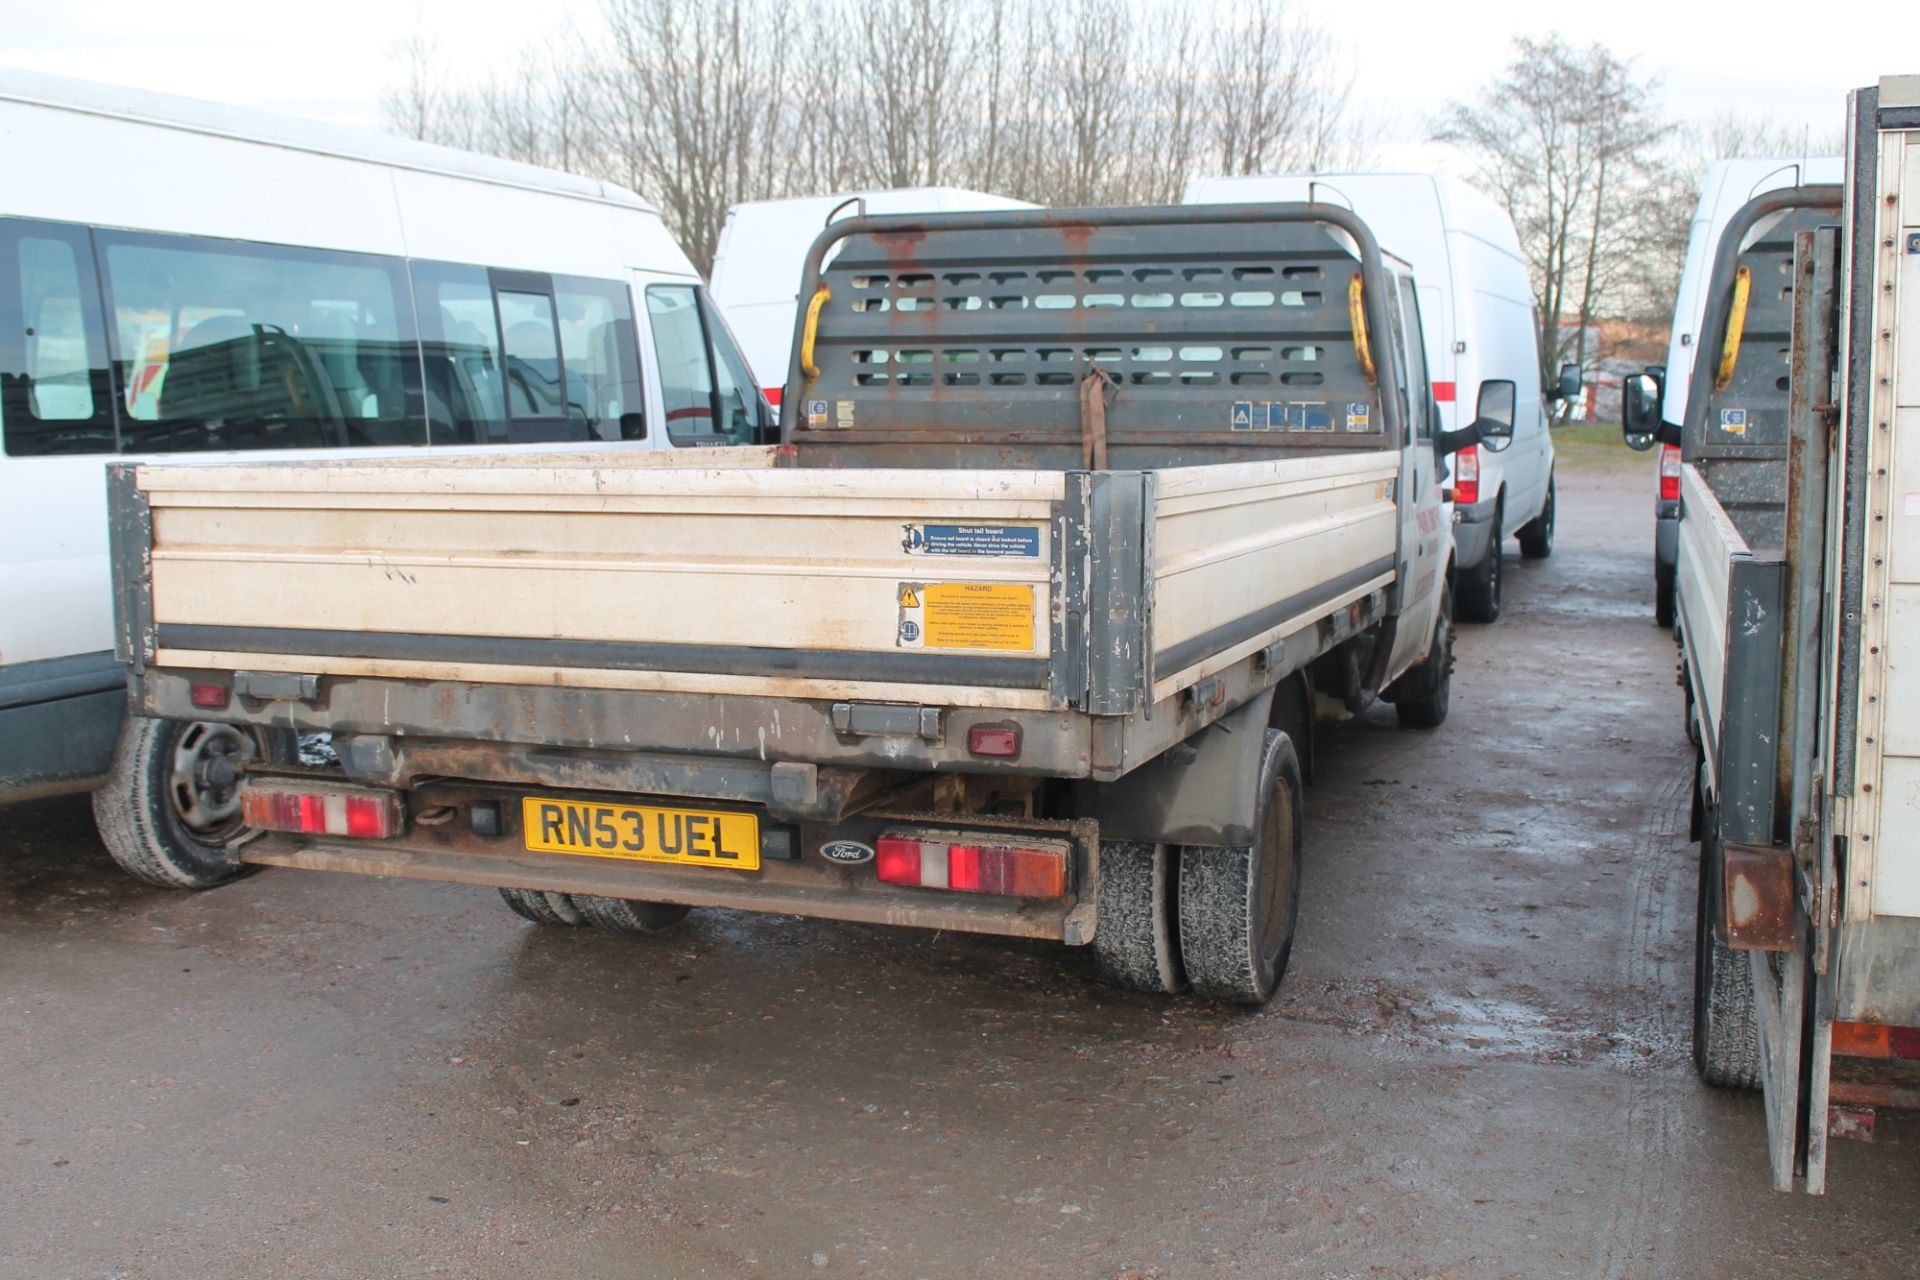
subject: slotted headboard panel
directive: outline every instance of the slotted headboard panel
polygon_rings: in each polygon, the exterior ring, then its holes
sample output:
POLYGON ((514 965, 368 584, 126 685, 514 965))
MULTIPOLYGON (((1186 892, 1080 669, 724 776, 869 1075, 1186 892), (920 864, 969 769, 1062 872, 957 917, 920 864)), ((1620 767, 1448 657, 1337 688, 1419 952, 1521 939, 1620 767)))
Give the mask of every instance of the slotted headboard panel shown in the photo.
MULTIPOLYGON (((998 464, 1075 465, 1082 426, 1081 383, 1096 367, 1107 377, 1106 428, 1110 449, 1169 448, 1196 462, 1298 447, 1383 448, 1392 429, 1357 354, 1349 291, 1356 274, 1377 275, 1379 256, 1363 226, 1327 206, 1265 206, 994 213, 859 219, 832 229, 816 243, 800 305, 825 286, 807 370, 806 326, 798 331, 784 410, 789 440, 803 446, 915 445, 992 448, 998 464)), ((1385 368, 1385 317, 1368 322, 1374 357, 1385 368)), ((1383 289, 1368 281, 1368 315, 1378 315, 1383 289)))

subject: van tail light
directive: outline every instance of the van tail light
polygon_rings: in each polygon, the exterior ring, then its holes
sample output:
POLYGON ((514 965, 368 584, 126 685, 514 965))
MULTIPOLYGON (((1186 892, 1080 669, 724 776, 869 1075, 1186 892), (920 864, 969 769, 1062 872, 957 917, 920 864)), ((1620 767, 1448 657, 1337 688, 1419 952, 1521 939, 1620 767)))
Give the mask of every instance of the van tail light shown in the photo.
POLYGON ((762 393, 770 407, 777 409, 780 407, 784 388, 780 386, 762 387, 762 393))
POLYGON ((1068 848, 1063 844, 1037 843, 1017 846, 961 843, 888 834, 876 842, 876 874, 881 883, 1028 898, 1061 898, 1067 893, 1068 848))
POLYGON ((250 783, 241 790, 242 818, 246 826, 269 831, 375 839, 390 838, 401 831, 399 798, 395 793, 250 783))
POLYGON ((1480 473, 1478 446, 1469 445, 1454 454, 1453 498, 1457 506, 1472 506, 1478 502, 1480 473))
POLYGON ((1663 444, 1659 466, 1659 499, 1663 501, 1676 501, 1680 498, 1681 448, 1670 444, 1663 444))

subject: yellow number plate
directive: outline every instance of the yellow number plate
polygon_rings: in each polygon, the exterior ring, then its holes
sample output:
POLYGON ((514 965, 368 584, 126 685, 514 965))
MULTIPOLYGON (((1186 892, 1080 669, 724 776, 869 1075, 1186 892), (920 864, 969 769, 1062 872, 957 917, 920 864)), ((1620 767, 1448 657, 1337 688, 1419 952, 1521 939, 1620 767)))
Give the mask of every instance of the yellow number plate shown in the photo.
POLYGON ((535 797, 523 798, 523 841, 527 850, 744 870, 760 869, 760 852, 757 817, 752 814, 643 806, 596 804, 535 797))

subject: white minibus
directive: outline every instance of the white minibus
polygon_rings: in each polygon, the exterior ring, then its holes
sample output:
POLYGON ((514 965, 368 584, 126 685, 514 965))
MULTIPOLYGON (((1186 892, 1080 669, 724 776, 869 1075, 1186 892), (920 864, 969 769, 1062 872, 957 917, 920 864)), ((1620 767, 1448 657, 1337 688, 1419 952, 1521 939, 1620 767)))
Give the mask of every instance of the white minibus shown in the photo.
POLYGON ((651 208, 632 193, 597 181, 407 141, 205 103, 0 69, 0 139, 12 177, 0 190, 0 802, 93 788, 104 840, 122 864, 155 883, 185 883, 238 832, 237 767, 255 753, 293 748, 227 725, 166 723, 125 716, 124 675, 114 656, 104 478, 109 460, 236 459, 270 450, 291 459, 346 451, 374 456, 452 449, 656 449, 759 441, 774 427, 770 411, 689 261, 651 208))

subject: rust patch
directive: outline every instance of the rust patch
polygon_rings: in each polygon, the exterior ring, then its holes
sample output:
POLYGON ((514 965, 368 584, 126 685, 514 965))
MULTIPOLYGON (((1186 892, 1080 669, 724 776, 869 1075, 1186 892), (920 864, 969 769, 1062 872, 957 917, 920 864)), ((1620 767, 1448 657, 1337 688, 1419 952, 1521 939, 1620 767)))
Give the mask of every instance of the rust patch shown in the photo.
POLYGON ((1723 905, 1728 945, 1736 950, 1791 951, 1796 930, 1794 864, 1787 851, 1727 843, 1723 852, 1723 905))

